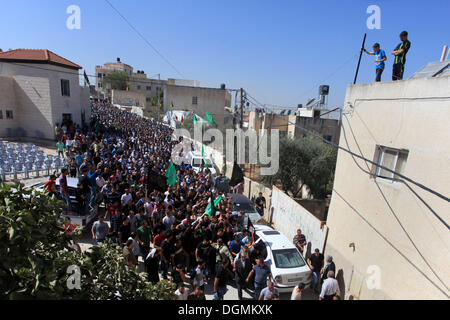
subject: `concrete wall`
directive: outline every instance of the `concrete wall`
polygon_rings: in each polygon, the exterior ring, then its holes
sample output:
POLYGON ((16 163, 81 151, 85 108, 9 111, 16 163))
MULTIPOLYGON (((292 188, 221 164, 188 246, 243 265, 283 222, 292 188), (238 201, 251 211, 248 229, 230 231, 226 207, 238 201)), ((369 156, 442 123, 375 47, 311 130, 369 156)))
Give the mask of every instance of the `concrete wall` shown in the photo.
POLYGON ((15 88, 15 83, 14 79, 8 77, 4 77, 0 76, 0 109, 2 116, 0 120, 0 137, 4 137, 8 135, 7 130, 9 127, 10 129, 18 127, 17 120, 19 115, 14 114, 17 112, 16 106, 17 106, 16 96, 14 92, 15 88), (6 119, 6 110, 12 110, 14 118, 12 119, 6 119))
POLYGON ((304 117, 295 117, 295 122, 297 126, 291 125, 290 126, 289 132, 291 136, 293 131, 295 137, 300 137, 306 135, 304 131, 298 128, 299 127, 312 131, 318 134, 324 138, 328 136, 331 137, 330 141, 336 144, 340 143, 339 142, 340 134, 340 121, 338 120, 318 118, 304 117))
POLYGON ((124 106, 135 107, 137 106, 145 108, 146 106, 146 96, 144 93, 135 91, 113 90, 112 91, 112 100, 113 104, 118 104, 124 106))
MULTIPOLYGON (((334 256, 342 286, 349 297, 364 299, 448 299, 450 283, 450 232, 404 184, 371 177, 359 169, 349 154, 339 150, 333 192, 327 222, 330 228, 326 252, 334 256), (414 241, 416 249, 410 239, 414 241), (377 277, 380 281, 377 286, 377 277)), ((450 188, 450 77, 442 77, 349 86, 347 90, 344 113, 349 121, 344 116, 342 124, 347 135, 349 149, 358 153, 358 148, 351 134, 351 127, 363 155, 373 160, 376 144, 409 151, 403 174, 447 196, 450 188)), ((410 186, 448 223, 450 219, 450 203, 414 186, 410 186)), ((340 141, 340 146, 347 147, 342 130, 340 141)), ((362 168, 368 169, 363 161, 356 160, 362 168)))
POLYGON ((307 257, 317 247, 322 253, 326 244, 328 229, 325 223, 318 219, 306 209, 291 198, 280 189, 274 186, 273 187, 272 192, 271 205, 273 213, 271 213, 271 218, 269 221, 273 222, 273 226, 287 237, 292 240, 297 233, 297 229, 301 229, 306 238, 308 245, 305 252, 307 257))
POLYGON ((266 200, 266 207, 264 211, 264 220, 268 222, 270 221, 271 206, 272 190, 272 189, 265 186, 264 185, 245 177, 244 180, 244 190, 243 194, 250 199, 252 199, 258 197, 260 191, 261 192, 262 192, 266 200))
POLYGON ((231 102, 231 96, 227 90, 225 90, 210 88, 193 87, 170 85, 165 85, 164 104, 164 110, 168 111, 172 102, 176 110, 191 110, 203 118, 205 115, 205 111, 207 111, 213 116, 214 120, 219 127, 223 127, 224 121, 224 107, 228 106, 231 102), (194 96, 198 98, 198 102, 196 105, 191 103, 194 96))
POLYGON ((28 67, 20 65, 8 63, 2 63, 0 82, 5 83, 1 86, 0 95, 0 104, 8 104, 15 100, 15 104, 11 107, 13 111, 16 122, 0 123, 0 132, 4 132, 6 126, 14 125, 14 129, 23 128, 26 132, 26 136, 47 139, 54 139, 54 125, 62 121, 63 114, 71 114, 74 122, 81 125, 82 112, 85 112, 85 118, 88 122, 90 115, 89 100, 89 87, 84 88, 79 85, 79 80, 78 71, 66 68, 45 64, 29 64, 28 67), (61 79, 69 80, 70 90, 70 97, 62 96, 61 91, 61 79), (12 90, 11 78, 14 82, 14 90, 12 90))

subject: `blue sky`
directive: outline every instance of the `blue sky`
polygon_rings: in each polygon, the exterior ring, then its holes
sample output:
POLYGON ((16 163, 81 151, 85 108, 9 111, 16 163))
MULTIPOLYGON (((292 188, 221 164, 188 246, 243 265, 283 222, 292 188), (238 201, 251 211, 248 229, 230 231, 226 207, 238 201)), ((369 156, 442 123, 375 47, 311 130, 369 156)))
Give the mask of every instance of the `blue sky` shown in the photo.
MULTIPOLYGON (((399 42, 398 34, 404 29, 409 32, 412 48, 408 55, 405 76, 409 77, 427 62, 439 60, 443 45, 450 45, 448 17, 450 0, 413 1, 409 0, 299 0, 293 1, 241 0, 237 1, 197 0, 148 1, 140 0, 109 0, 186 78, 199 80, 201 85, 217 87, 224 82, 228 88, 244 88, 260 102, 291 107, 316 96, 320 84, 330 84, 330 106, 341 106, 344 100, 346 85, 352 83, 363 35, 367 31, 367 49, 375 42, 379 42, 388 55, 387 67, 383 75, 384 82, 391 78, 392 58, 390 53, 399 42), (381 8, 381 30, 367 30, 367 7, 374 4, 381 8)), ((94 74, 95 65, 114 61, 117 57, 150 75, 161 74, 162 78, 181 77, 148 46, 112 9, 104 0, 70 0, 10 1, 0 0, 0 48, 47 48, 83 66, 89 74, 94 74), (66 29, 66 8, 73 3, 81 7, 81 30, 66 29)), ((364 55, 358 82, 371 82, 374 78, 373 57, 364 55)))

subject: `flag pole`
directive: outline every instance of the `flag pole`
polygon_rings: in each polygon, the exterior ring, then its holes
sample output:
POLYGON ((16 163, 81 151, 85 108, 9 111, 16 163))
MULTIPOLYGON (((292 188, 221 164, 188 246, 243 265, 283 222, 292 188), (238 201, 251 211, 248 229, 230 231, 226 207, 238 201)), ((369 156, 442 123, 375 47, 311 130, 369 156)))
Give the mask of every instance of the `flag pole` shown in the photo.
POLYGON ((367 34, 365 32, 362 45, 360 52, 359 60, 358 63, 356 72, 353 84, 356 84, 357 79, 359 71, 360 65, 361 60, 364 47, 365 47, 365 43, 367 34))

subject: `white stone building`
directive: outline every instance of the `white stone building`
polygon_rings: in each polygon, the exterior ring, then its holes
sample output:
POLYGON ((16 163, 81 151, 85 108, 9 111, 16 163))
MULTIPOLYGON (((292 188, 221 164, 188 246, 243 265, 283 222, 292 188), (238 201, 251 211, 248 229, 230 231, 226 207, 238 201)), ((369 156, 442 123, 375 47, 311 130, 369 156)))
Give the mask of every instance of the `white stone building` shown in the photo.
POLYGON ((48 50, 28 49, 18 49, 0 53, 0 137, 25 137, 51 140, 55 138, 54 128, 56 123, 60 124, 65 120, 70 120, 81 126, 83 121, 88 122, 90 117, 89 94, 89 87, 80 87, 79 74, 80 66, 48 50))
MULTIPOLYGON (((327 222, 329 230, 325 253, 333 256, 340 285, 348 299, 448 299, 450 294, 450 233, 448 228, 430 209, 448 224, 450 220, 450 203, 410 182, 404 183, 401 177, 339 150, 333 192, 327 222)), ((429 77, 402 81, 352 85, 347 88, 340 138, 340 145, 372 161, 410 178, 447 197, 450 189, 450 75, 445 76, 429 77)))

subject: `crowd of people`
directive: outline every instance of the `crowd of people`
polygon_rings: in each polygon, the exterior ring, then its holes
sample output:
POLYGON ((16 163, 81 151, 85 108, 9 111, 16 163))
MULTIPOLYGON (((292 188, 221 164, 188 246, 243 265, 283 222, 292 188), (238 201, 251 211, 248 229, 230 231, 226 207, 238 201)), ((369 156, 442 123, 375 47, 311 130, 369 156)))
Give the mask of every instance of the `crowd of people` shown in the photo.
MULTIPOLYGON (((66 210, 86 214, 96 206, 104 207, 90 230, 93 239, 97 244, 109 239, 121 246, 128 268, 143 268, 152 284, 165 278, 176 286, 175 294, 182 300, 204 300, 207 284, 212 289, 215 300, 222 300, 227 292, 227 287, 231 284, 237 287, 239 300, 243 298, 243 290, 253 293, 254 300, 279 300, 279 294, 273 283, 270 270, 254 244, 254 239, 244 213, 233 211, 231 198, 220 192, 207 166, 196 173, 189 164, 176 165, 176 182, 172 186, 158 178, 164 177, 171 162, 172 149, 181 141, 173 136, 173 130, 167 126, 111 106, 108 102, 93 102, 91 121, 88 126, 65 132, 68 138, 57 141, 64 143, 62 150, 66 165, 58 178, 52 176, 45 186, 49 194, 58 193, 68 206, 66 210), (77 208, 72 208, 67 183, 67 176, 78 178, 76 197, 77 208), (214 199, 221 199, 216 206, 210 206, 214 199), (55 179, 59 179, 59 191, 55 186, 55 179)), ((298 299, 304 286, 300 283, 292 292, 293 299, 298 299)), ((265 201, 260 194, 257 206, 261 210, 265 201)), ((316 262, 308 260, 311 266, 316 262)))

